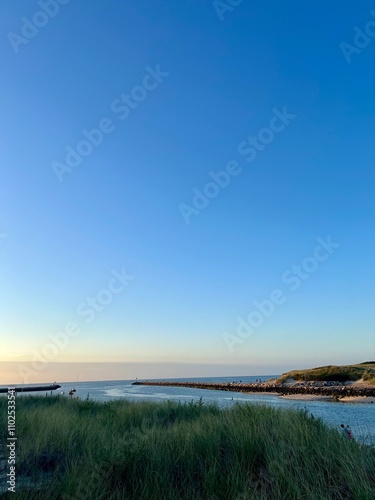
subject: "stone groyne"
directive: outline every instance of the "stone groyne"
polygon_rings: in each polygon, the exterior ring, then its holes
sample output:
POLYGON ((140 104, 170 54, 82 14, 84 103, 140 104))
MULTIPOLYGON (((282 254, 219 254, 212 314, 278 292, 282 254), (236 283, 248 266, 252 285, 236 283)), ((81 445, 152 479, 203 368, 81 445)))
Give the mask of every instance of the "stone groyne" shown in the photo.
POLYGON ((0 393, 6 393, 11 389, 15 390, 15 392, 29 392, 46 391, 50 391, 59 389, 61 386, 57 384, 50 384, 52 385, 36 386, 18 386, 20 387, 13 386, 9 386, 9 388, 0 388, 0 393))
POLYGON ((306 395, 329 396, 338 399, 344 397, 375 397, 375 387, 360 387, 351 385, 347 385, 337 382, 326 382, 328 383, 317 382, 297 383, 293 385, 265 383, 240 383, 236 382, 228 383, 183 382, 146 381, 135 381, 132 385, 164 386, 175 387, 182 387, 200 389, 227 391, 250 393, 276 393, 282 395, 306 395))

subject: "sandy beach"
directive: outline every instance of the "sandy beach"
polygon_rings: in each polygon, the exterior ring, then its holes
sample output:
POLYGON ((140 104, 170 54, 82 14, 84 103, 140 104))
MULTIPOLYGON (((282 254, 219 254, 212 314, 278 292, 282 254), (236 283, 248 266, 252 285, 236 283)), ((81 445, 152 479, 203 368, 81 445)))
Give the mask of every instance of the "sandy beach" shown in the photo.
MULTIPOLYGON (((336 399, 332 396, 328 396, 305 394, 291 394, 289 395, 280 395, 279 397, 283 399, 297 400, 310 401, 333 401, 336 399)), ((371 404, 375 404, 375 397, 355 396, 346 396, 348 397, 343 397, 337 400, 339 402, 348 403, 371 404)))
POLYGON ((374 404, 375 402, 375 397, 371 397, 353 396, 348 397, 344 397, 339 400, 340 402, 349 403, 372 404, 374 404))
POLYGON ((314 401, 334 401, 334 400, 333 396, 314 395, 312 394, 289 394, 287 395, 279 395, 280 398, 285 399, 297 400, 314 401))
POLYGON ((279 393, 275 392, 262 392, 250 391, 245 393, 246 395, 263 396, 261 395, 268 396, 279 396, 279 393))

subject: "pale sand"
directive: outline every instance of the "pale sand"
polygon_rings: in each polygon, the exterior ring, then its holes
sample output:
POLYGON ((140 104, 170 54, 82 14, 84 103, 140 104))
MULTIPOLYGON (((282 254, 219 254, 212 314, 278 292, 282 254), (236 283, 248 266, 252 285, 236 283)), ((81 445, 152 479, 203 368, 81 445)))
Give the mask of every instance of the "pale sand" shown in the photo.
MULTIPOLYGON (((312 401, 333 401, 336 399, 332 396, 316 395, 305 394, 307 395, 301 394, 294 394, 292 395, 281 395, 278 397, 285 399, 299 400, 312 401)), ((349 396, 338 399, 339 402, 348 403, 373 404, 375 403, 375 397, 349 396)))
POLYGON ((238 391, 248 395, 261 396, 265 396, 269 395, 274 396, 279 396, 279 393, 275 392, 266 392, 244 391, 238 391))
POLYGON ((348 397, 343 397, 339 399, 340 402, 351 403, 370 404, 374 404, 375 402, 375 397, 369 397, 363 396, 365 397, 359 396, 346 396, 348 397))
POLYGON ((289 395, 281 395, 278 397, 285 399, 299 400, 312 401, 332 401, 334 400, 333 396, 327 395, 322 395, 302 394, 293 394, 289 395))

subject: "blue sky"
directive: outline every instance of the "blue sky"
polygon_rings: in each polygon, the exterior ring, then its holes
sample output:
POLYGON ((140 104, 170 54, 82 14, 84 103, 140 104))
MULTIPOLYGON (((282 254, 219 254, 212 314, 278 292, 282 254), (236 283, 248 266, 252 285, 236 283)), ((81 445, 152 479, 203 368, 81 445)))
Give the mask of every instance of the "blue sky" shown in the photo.
POLYGON ((374 271, 374 100, 373 96, 375 40, 372 34, 372 2, 276 2, 244 2, 220 15, 219 2, 162 0, 121 2, 69 2, 48 4, 55 16, 39 14, 42 2, 3 0, 1 7, 1 136, 2 156, 0 234, 1 270, 2 337, 1 362, 29 363, 44 351, 45 365, 35 377, 41 380, 48 362, 93 362, 156 363, 164 377, 163 363, 185 363, 187 376, 194 376, 194 364, 218 364, 237 375, 239 366, 243 374, 274 373, 287 368, 362 361, 375 358, 372 303, 374 271), (307 276, 295 292, 282 279, 283 274, 313 255, 319 239, 330 236, 339 246, 307 276), (248 338, 237 338, 238 317, 245 318, 254 310, 253 302, 267 300, 274 289, 280 289, 286 297, 248 338), (236 162, 238 172, 201 211, 193 205, 194 189, 203 192, 211 181, 210 172, 225 171, 229 162, 236 162), (107 119, 101 141, 75 168, 68 164, 66 147, 75 149, 88 132, 101 126, 107 119), (53 335, 63 332, 67 322, 73 322, 80 331, 62 347, 45 351, 53 335), (251 163, 238 150, 241 143, 259 134, 264 140, 251 163), (279 132, 267 132, 276 110, 294 115, 287 125, 278 119, 279 132), (115 271, 133 277, 126 284, 116 283, 118 292, 106 292, 115 271), (76 312, 91 309, 86 299, 98 297, 106 304, 89 317, 76 312), (356 26, 372 35, 355 40, 356 26), (349 57, 343 53, 342 41, 355 48, 349 57), (187 219, 181 212, 182 204, 193 209, 187 219), (65 170, 59 177, 53 167, 57 163, 65 170), (23 27, 34 20, 41 28, 23 27))

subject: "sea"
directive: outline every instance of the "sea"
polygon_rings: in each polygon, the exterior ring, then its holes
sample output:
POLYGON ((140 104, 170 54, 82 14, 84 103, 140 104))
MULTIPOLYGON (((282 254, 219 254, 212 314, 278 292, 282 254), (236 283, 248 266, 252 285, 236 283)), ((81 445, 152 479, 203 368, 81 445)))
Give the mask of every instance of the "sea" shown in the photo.
MULTIPOLYGON (((305 410, 315 417, 320 418, 333 428, 340 430, 340 424, 349 425, 356 440, 364 444, 375 445, 375 404, 344 403, 325 401, 314 401, 290 400, 266 393, 253 395, 243 393, 179 387, 132 385, 135 380, 118 380, 114 381, 78 382, 59 383, 61 389, 52 392, 52 397, 63 392, 66 397, 69 390, 76 388, 75 395, 82 399, 88 398, 98 401, 105 402, 124 399, 130 401, 175 401, 186 402, 202 400, 203 404, 215 403, 220 407, 225 408, 237 404, 256 404, 267 405, 279 408, 291 408, 305 410)), ((245 383, 255 382, 258 378, 264 381, 279 375, 262 375, 258 376, 252 376, 193 378, 163 379, 163 381, 224 383, 241 381, 245 383)), ((44 395, 40 391, 29 395, 44 395)), ((50 397, 51 392, 45 394, 50 397)))

